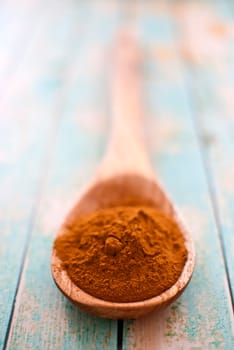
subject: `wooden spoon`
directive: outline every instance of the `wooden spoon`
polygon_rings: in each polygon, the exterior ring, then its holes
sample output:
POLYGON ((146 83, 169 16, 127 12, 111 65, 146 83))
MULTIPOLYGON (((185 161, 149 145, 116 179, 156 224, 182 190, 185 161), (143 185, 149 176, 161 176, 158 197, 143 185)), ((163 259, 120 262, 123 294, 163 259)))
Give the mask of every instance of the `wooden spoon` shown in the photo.
POLYGON ((159 310, 165 307, 177 298, 182 292, 190 281, 193 272, 195 256, 193 243, 188 231, 175 207, 159 182, 155 177, 154 172, 148 159, 144 144, 141 121, 142 117, 141 98, 141 77, 140 66, 141 60, 140 51, 135 42, 131 37, 122 34, 115 45, 113 60, 113 71, 111 75, 111 112, 113 120, 112 132, 106 155, 94 179, 84 191, 81 197, 69 214, 57 235, 63 235, 66 225, 72 225, 80 216, 91 213, 100 209, 117 206, 134 205, 150 205, 160 210, 176 221, 183 235, 188 254, 187 260, 179 278, 172 287, 161 294, 150 299, 137 302, 119 303, 101 300, 88 294, 75 285, 64 270, 54 248, 53 247, 51 263, 52 273, 55 283, 67 298, 82 309, 92 314, 103 317, 116 319, 121 318, 136 318, 144 315, 154 310, 159 310))

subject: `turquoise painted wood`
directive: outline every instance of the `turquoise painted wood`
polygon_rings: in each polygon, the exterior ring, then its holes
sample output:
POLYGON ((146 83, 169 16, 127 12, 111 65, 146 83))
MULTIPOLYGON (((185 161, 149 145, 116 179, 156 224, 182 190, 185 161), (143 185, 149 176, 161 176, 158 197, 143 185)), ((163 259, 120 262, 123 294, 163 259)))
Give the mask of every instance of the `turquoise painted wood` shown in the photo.
POLYGON ((138 34, 147 55, 145 82, 146 114, 145 121, 149 151, 155 168, 175 202, 179 205, 192 229, 197 251, 197 262, 193 280, 183 296, 158 317, 153 314, 138 321, 124 322, 123 349, 165 350, 170 349, 234 349, 230 292, 228 281, 233 285, 233 183, 233 98, 232 49, 234 8, 228 0, 223 1, 155 2, 149 1, 125 2, 97 0, 88 2, 73 0, 64 1, 14 0, 0 3, 0 228, 1 239, 0 252, 0 350, 5 342, 9 350, 34 349, 68 350, 77 349, 117 349, 117 322, 95 318, 82 312, 69 303, 54 286, 50 273, 50 251, 54 235, 65 214, 75 201, 82 186, 90 178, 102 156, 109 126, 106 87, 106 48, 116 30, 126 23, 138 34), (220 235, 223 241, 223 251, 220 242, 220 235), (223 252, 227 263, 226 270, 223 252))
MULTIPOLYGON (((234 231, 234 191, 233 168, 232 160, 234 153, 234 112, 233 95, 234 87, 233 64, 231 63, 234 57, 233 46, 229 43, 234 39, 230 29, 233 28, 234 10, 229 2, 217 2, 214 7, 212 3, 208 7, 210 15, 210 22, 216 30, 206 33, 206 39, 213 43, 213 49, 200 55, 200 60, 199 64, 189 61, 188 80, 193 97, 192 102, 197 125, 205 163, 211 191, 213 196, 213 204, 216 212, 217 222, 222 242, 225 258, 229 276, 229 281, 232 292, 232 297, 234 298, 234 231), (221 40, 221 42, 217 50, 214 45, 221 40), (220 55, 223 59, 220 67, 220 55)), ((191 50, 192 55, 199 55, 195 46, 191 50)))
MULTIPOLYGON (((50 132, 52 119, 45 119, 43 123, 40 122, 40 115, 43 108, 45 114, 49 115, 50 106, 45 98, 41 99, 40 104, 38 104, 38 95, 36 91, 36 87, 43 76, 43 71, 39 65, 39 71, 36 78, 34 71, 35 69, 35 60, 30 64, 25 62, 24 69, 20 72, 11 77, 10 70, 7 78, 12 80, 8 85, 1 86, 3 94, 0 103, 0 128, 1 132, 0 145, 0 160, 1 166, 0 177, 1 197, 0 195, 1 218, 1 250, 0 258, 1 282, 0 305, 1 309, 0 316, 0 348, 3 344, 7 327, 9 321, 23 256, 31 226, 38 196, 38 186, 44 169, 42 167, 44 157, 47 150, 46 145, 50 132), (35 109, 35 100, 38 107, 35 109)), ((1 62, 1 67, 4 71, 8 71, 8 67, 5 61, 1 62)), ((33 43, 34 48, 38 46, 38 41, 33 43)), ((21 20, 22 30, 24 31, 24 22, 21 20)), ((6 25, 12 22, 7 17, 6 25)), ((5 13, 4 11, 0 13, 4 17, 5 13)), ((10 25, 9 29, 10 33, 12 29, 10 25)), ((1 40, 1 44, 5 43, 1 40)))
MULTIPOLYGON (((32 235, 27 253, 20 284, 8 345, 9 349, 115 349, 117 340, 116 321, 102 320, 89 316, 78 310, 67 301, 56 288, 52 280, 50 270, 50 255, 53 238, 58 226, 78 194, 81 185, 94 167, 95 163, 100 156, 99 150, 102 146, 103 128, 99 130, 95 126, 100 124, 104 108, 99 91, 103 78, 102 70, 105 63, 102 56, 102 47, 112 34, 118 20, 118 12, 105 13, 97 18, 97 6, 80 6, 76 8, 71 4, 65 3, 59 11, 59 22, 51 23, 42 42, 48 52, 44 58, 47 70, 46 81, 39 85, 38 93, 47 98, 51 106, 51 118, 55 120, 46 160, 44 164, 46 176, 43 178, 38 209, 35 214, 35 221, 32 226, 32 235), (57 91, 54 103, 50 98, 51 82, 57 86, 57 91), (50 67, 57 66, 58 71, 53 72, 50 67), (54 48, 53 40, 57 40, 57 48, 54 48), (55 56, 51 62, 49 61, 55 50, 55 56), (53 31, 59 31, 48 35, 48 30, 53 31), (92 65, 95 57, 97 65, 92 65)), ((38 50, 30 58, 34 60, 38 50)))

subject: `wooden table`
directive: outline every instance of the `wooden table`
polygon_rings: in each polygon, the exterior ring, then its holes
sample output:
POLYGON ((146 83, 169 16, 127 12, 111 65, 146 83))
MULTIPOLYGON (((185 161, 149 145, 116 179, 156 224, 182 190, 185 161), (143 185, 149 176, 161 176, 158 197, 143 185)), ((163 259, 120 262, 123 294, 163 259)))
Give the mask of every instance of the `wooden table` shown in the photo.
POLYGON ((132 350, 203 349, 234 349, 232 333, 234 286, 234 7, 232 0, 208 1, 134 1, 22 0, 5 0, 0 3, 0 186, 0 238, 0 349, 16 350, 128 349, 132 350), (50 254, 53 237, 66 212, 72 205, 84 183, 90 178, 102 156, 109 126, 108 99, 106 92, 106 50, 115 32, 125 24, 137 33, 147 56, 145 75, 146 129, 148 146, 152 161, 165 186, 182 211, 192 230, 197 252, 196 267, 192 282, 181 298, 159 316, 152 315, 136 321, 113 321, 92 317, 82 312, 69 303, 56 288, 50 275, 50 254))

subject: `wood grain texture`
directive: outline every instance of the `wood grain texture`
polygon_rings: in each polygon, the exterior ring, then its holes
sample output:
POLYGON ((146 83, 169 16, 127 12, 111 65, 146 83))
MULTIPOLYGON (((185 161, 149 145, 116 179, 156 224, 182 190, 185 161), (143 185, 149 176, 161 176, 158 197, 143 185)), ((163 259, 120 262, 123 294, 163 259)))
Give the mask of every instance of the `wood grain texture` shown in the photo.
MULTIPOLYGON (((42 174, 44 170, 42 167, 45 155, 47 151, 46 147, 49 136, 51 133, 51 124, 52 120, 49 118, 45 119, 44 123, 40 123, 40 116, 43 110, 47 117, 50 113, 50 107, 46 98, 41 98, 40 103, 35 110, 35 102, 39 98, 35 92, 39 82, 43 75, 43 68, 35 74, 35 60, 30 61, 30 56, 23 61, 21 59, 22 70, 13 75, 9 74, 4 76, 11 80, 8 85, 4 85, 4 94, 1 95, 0 106, 0 128, 1 132, 0 149, 1 184, 0 186, 1 194, 0 198, 1 218, 1 239, 0 258, 1 282, 0 305, 1 310, 0 315, 0 348, 2 347, 12 307, 14 303, 14 297, 23 256, 32 222, 38 196, 38 190, 42 174), (9 88, 10 92, 6 93, 9 88)), ((18 27, 20 36, 24 37, 24 32, 25 28, 22 21, 22 33, 18 27)), ((4 72, 7 70, 6 62, 0 62, 4 72)), ((32 50, 36 48, 39 43, 38 39, 32 46, 32 50)), ((10 28, 1 28, 11 31, 11 25, 10 28)), ((5 16, 5 11, 0 14, 5 16)), ((45 26, 44 33, 48 27, 45 26)), ((17 5, 15 9, 17 12, 17 5)))
MULTIPOLYGON (((234 13, 234 9, 229 2, 224 1, 212 5, 211 9, 206 7, 206 10, 209 14, 209 22, 202 23, 206 33, 206 41, 210 41, 213 45, 209 51, 202 52, 198 52, 196 46, 188 47, 189 37, 183 37, 184 44, 183 47, 190 51, 190 60, 186 56, 188 87, 191 91, 191 102, 194 112, 194 117, 197 122, 197 127, 201 145, 203 152, 203 156, 209 182, 217 223, 220 233, 225 261, 229 276, 229 281, 232 293, 232 297, 234 301, 234 237, 233 233, 234 225, 233 199, 234 193, 234 170, 232 161, 234 153, 234 110, 233 95, 234 91, 233 84, 234 80, 232 72, 233 68, 232 61, 234 57, 233 46, 229 44, 234 38, 234 27, 233 23, 234 13), (192 57, 199 57, 199 65, 196 59, 191 61, 192 57), (208 25, 212 30, 207 32, 208 25)), ((190 23, 182 20, 178 22, 185 32, 190 23)), ((192 34, 192 29, 186 31, 192 34)))
MULTIPOLYGON (((183 210, 192 230, 196 246, 197 257, 194 275, 190 285, 178 302, 174 304, 159 316, 153 314, 140 320, 125 323, 124 336, 124 349, 229 349, 233 347, 232 313, 229 293, 219 238, 213 212, 205 173, 194 126, 193 116, 190 103, 184 64, 180 56, 181 47, 180 36, 184 34, 178 31, 177 21, 181 15, 179 11, 184 11, 184 4, 168 5, 145 4, 138 5, 136 28, 148 47, 151 60, 148 66, 147 99, 149 113, 151 117, 149 124, 149 139, 156 170, 160 172, 166 186, 175 201, 183 210), (154 135, 154 130, 156 135, 162 135, 158 140, 154 135)), ((192 14, 198 9, 204 11, 201 2, 192 5, 192 14)), ((186 20, 191 21, 191 12, 186 20)))
POLYGON ((68 302, 55 287, 51 277, 50 268, 51 246, 55 229, 60 223, 67 209, 66 202, 78 194, 81 183, 89 172, 89 168, 94 162, 98 155, 95 143, 100 146, 100 130, 94 128, 95 124, 101 122, 96 111, 99 99, 99 79, 102 67, 101 48, 103 44, 102 40, 108 40, 113 30, 117 12, 114 11, 111 19, 108 11, 101 16, 97 16, 97 8, 93 5, 74 6, 74 2, 67 2, 53 7, 56 15, 50 15, 53 20, 46 29, 42 41, 43 47, 33 52, 31 57, 36 69, 41 66, 36 61, 38 56, 43 65, 42 83, 37 92, 37 98, 34 102, 34 109, 38 108, 41 94, 46 98, 51 108, 49 116, 46 110, 41 109, 41 121, 47 118, 52 118, 55 122, 52 129, 51 142, 48 146, 48 156, 44 166, 44 176, 40 196, 38 200, 39 210, 36 214, 36 220, 32 228, 32 236, 30 240, 16 301, 15 311, 8 343, 8 349, 112 349, 116 347, 117 338, 116 323, 89 316, 78 310, 68 302), (50 95, 50 83, 56 86, 56 92, 53 99, 50 95), (93 66, 94 56, 96 60, 93 66))

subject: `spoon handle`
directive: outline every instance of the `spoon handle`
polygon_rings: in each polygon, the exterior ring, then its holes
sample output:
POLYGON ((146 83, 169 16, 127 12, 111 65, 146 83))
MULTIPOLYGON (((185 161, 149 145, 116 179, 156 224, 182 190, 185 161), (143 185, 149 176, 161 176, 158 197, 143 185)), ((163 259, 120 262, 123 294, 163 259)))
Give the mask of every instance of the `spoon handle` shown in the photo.
POLYGON ((104 165, 111 166, 110 172, 126 173, 127 172, 145 174, 153 174, 152 169, 145 149, 142 123, 143 119, 142 96, 142 61, 141 52, 134 39, 125 33, 119 37, 113 51, 113 63, 111 75, 110 88, 111 105, 112 127, 109 144, 104 161, 104 165))

